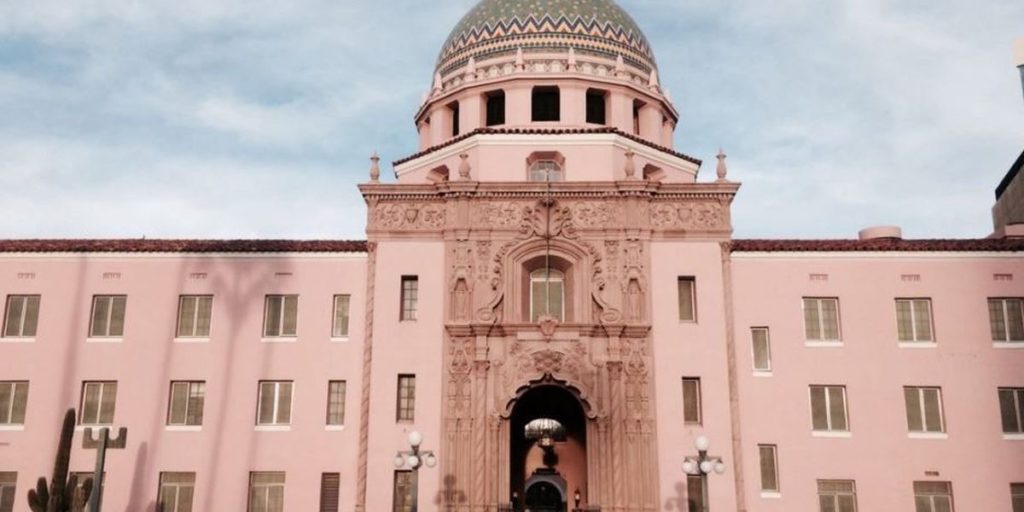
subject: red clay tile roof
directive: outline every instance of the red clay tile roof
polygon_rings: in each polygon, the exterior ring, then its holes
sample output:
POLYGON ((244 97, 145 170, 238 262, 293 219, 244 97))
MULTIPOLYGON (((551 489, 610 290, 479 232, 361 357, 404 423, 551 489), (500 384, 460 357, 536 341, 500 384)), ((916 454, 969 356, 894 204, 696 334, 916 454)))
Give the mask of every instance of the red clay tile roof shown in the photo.
POLYGON ((587 134, 615 134, 665 153, 685 160, 698 165, 702 164, 701 160, 649 141, 632 134, 623 132, 614 127, 601 127, 597 128, 559 129, 520 129, 498 128, 478 128, 409 156, 393 162, 394 167, 447 147, 473 136, 481 134, 519 134, 542 135, 587 134))
POLYGON ((1024 251, 1024 239, 1017 238, 997 239, 924 239, 914 240, 886 238, 882 239, 864 240, 836 239, 830 240, 740 239, 732 240, 730 252, 877 252, 881 251, 914 252, 1005 252, 1024 251))
POLYGON ((342 252, 366 252, 366 241, 352 240, 175 240, 141 239, 28 239, 26 240, 0 240, 0 253, 52 253, 56 252, 69 253, 257 253, 275 253, 298 252, 319 253, 342 252))

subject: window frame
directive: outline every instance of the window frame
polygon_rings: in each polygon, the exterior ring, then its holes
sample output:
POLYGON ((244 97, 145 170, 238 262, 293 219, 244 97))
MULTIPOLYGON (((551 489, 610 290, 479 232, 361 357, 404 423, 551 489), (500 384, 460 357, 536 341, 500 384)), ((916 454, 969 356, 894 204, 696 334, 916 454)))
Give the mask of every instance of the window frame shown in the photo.
POLYGON ((319 512, 338 512, 340 508, 340 472, 321 472, 319 512), (328 486, 333 484, 333 496, 328 496, 328 486))
POLYGON ((832 507, 835 512, 842 512, 840 501, 841 497, 846 496, 851 496, 853 507, 852 512, 858 511, 856 485, 856 481, 851 479, 817 479, 817 493, 819 505, 818 506, 819 512, 828 512, 821 507, 822 498, 832 498, 832 507), (822 488, 823 484, 849 484, 851 489, 850 491, 831 490, 822 488))
POLYGON ((929 503, 927 512, 935 512, 938 510, 935 505, 935 497, 947 497, 949 501, 949 512, 955 512, 955 503, 952 485, 951 481, 913 481, 913 487, 915 506, 917 510, 918 498, 927 498, 929 503), (919 486, 925 484, 944 484, 947 494, 940 494, 924 490, 919 490, 919 486))
POLYGON ((166 421, 166 427, 201 427, 203 423, 205 408, 205 400, 206 382, 198 380, 179 380, 170 382, 168 409, 166 421), (184 408, 184 422, 175 422, 174 417, 175 392, 176 385, 185 385, 184 408), (193 415, 194 398, 198 400, 198 413, 193 415), (198 399, 194 395, 194 388, 198 388, 198 399), (192 422, 197 415, 198 417, 198 422, 192 422))
POLYGON ((396 423, 411 423, 415 421, 416 391, 416 374, 399 374, 397 380, 396 407, 396 423), (411 393, 407 394, 409 396, 403 396, 403 390, 411 389, 411 393), (411 382, 411 386, 403 387, 403 382, 407 383, 411 382), (402 404, 405 399, 405 405, 402 404))
POLYGON ((260 509, 270 512, 275 512, 270 509, 270 492, 275 488, 279 487, 281 490, 281 508, 279 512, 283 512, 286 510, 284 501, 286 481, 286 472, 282 471, 251 471, 248 486, 247 512, 252 512, 255 494, 257 487, 264 488, 261 498, 265 499, 264 506, 260 509), (257 477, 275 477, 279 475, 281 478, 281 482, 263 483, 259 483, 255 482, 257 477))
POLYGON ((265 340, 293 340, 297 339, 298 327, 298 320, 299 298, 299 294, 266 294, 264 304, 264 315, 262 337, 265 340), (280 300, 280 303, 277 322, 277 333, 270 332, 271 310, 271 300, 280 300), (286 332, 286 328, 288 304, 289 299, 294 300, 294 311, 295 317, 292 321, 294 331, 290 332, 286 332))
POLYGON ((351 294, 335 294, 333 297, 333 309, 331 338, 337 340, 344 340, 349 338, 351 323, 351 294), (344 303, 343 328, 339 330, 339 304, 342 300, 344 303))
POLYGON ((942 388, 938 386, 904 386, 905 412, 906 411, 908 432, 911 436, 918 435, 931 436, 938 435, 945 436, 947 431, 947 424, 944 412, 944 400, 942 394, 942 388), (930 430, 927 421, 927 414, 925 394, 929 390, 936 390, 939 424, 939 430, 930 430), (913 430, 911 423, 910 410, 910 405, 907 401, 907 390, 913 390, 917 392, 918 410, 922 430, 913 430))
POLYGON ((1010 482, 1010 488, 1011 504, 1012 512, 1024 512, 1024 482, 1010 482))
POLYGON ((501 89, 489 91, 484 93, 484 127, 501 126, 506 124, 507 114, 506 104, 507 99, 505 91, 501 89), (500 116, 498 112, 497 102, 499 102, 498 98, 500 98, 500 116), (496 102, 494 107, 492 109, 492 101, 496 102), (494 119, 491 118, 493 113, 494 119))
POLYGON ((259 428, 269 429, 282 428, 290 428, 293 414, 295 383, 291 380, 261 380, 258 384, 258 390, 256 414, 256 426, 259 428), (263 414, 263 391, 265 383, 273 385, 273 409, 271 422, 264 423, 262 420, 263 414), (287 422, 281 422, 282 411, 281 402, 284 395, 281 391, 284 384, 288 384, 288 401, 287 422))
POLYGON ((781 494, 781 481, 779 471, 778 448, 776 444, 758 444, 759 462, 759 484, 762 495, 777 495, 781 494), (767 486, 765 480, 765 469, 764 450, 771 450, 772 473, 774 478, 774 487, 767 486))
POLYGON ((6 380, 0 382, 0 394, 6 395, 7 405, 6 411, 0 410, 0 428, 23 428, 25 424, 25 420, 27 416, 28 399, 30 388, 30 382, 26 380, 6 380), (21 407, 21 414, 20 419, 14 415, 17 409, 19 394, 19 387, 24 390, 21 396, 24 401, 21 407))
POLYGON ((927 297, 902 297, 895 299, 896 314, 897 338, 898 343, 905 344, 932 344, 936 343, 932 299, 927 297), (921 338, 918 332, 917 312, 915 305, 922 302, 926 304, 926 309, 928 329, 928 338, 921 338), (903 339, 901 330, 900 303, 907 303, 909 307, 908 311, 910 316, 909 321, 911 331, 911 335, 910 339, 903 339))
POLYGON ((395 469, 393 479, 393 493, 392 510, 395 512, 410 512, 415 509, 415 504, 411 502, 414 488, 418 486, 418 475, 415 471, 404 469, 395 469), (409 486, 402 494, 401 507, 399 501, 400 483, 409 486), (403 475, 401 481, 399 475, 403 475))
POLYGON ((698 426, 703 425, 703 401, 701 385, 701 379, 698 377, 682 377, 683 420, 683 424, 689 426, 698 426), (697 419, 687 418, 687 384, 692 385, 695 394, 697 419))
POLYGON ((116 403, 118 387, 118 381, 114 380, 110 381, 104 381, 95 380, 91 381, 83 381, 82 383, 78 414, 78 426, 95 427, 112 426, 116 413, 116 403), (95 385, 100 386, 97 402, 97 409, 95 412, 95 421, 87 421, 86 400, 89 387, 95 385), (110 422, 102 422, 103 417, 104 401, 108 395, 107 391, 112 384, 113 390, 113 394, 110 405, 110 422))
POLYGON ((0 474, 0 512, 13 512, 13 506, 17 503, 17 485, 18 473, 13 471, 2 471, 0 474), (9 509, 7 505, 10 505, 9 509))
POLYGON ((38 333, 38 328, 39 318, 41 311, 41 295, 37 294, 9 294, 6 299, 2 329, 0 332, 0 339, 17 340, 34 340, 38 333), (21 303, 19 314, 17 334, 9 334, 12 319, 11 315, 13 307, 13 302, 20 299, 21 303), (30 316, 29 314, 30 308, 28 307, 34 298, 35 310, 34 319, 32 317, 31 334, 26 334, 26 323, 30 316))
POLYGON ((587 124, 599 125, 604 126, 608 124, 608 105, 609 91, 603 89, 591 88, 587 88, 585 96, 585 120, 587 124), (596 108, 599 103, 601 108, 596 108), (596 100, 600 98, 600 103, 596 100))
POLYGON ((838 345, 843 343, 841 307, 839 297, 835 296, 803 296, 801 302, 801 308, 803 315, 805 342, 809 344, 815 344, 838 345), (835 330, 836 334, 835 338, 828 338, 823 305, 825 301, 834 301, 835 305, 835 330), (807 336, 808 332, 807 301, 815 301, 816 305, 817 324, 817 337, 813 338, 807 336))
POLYGON ((1019 388, 1009 387, 1000 387, 997 389, 1000 412, 1000 422, 1002 433, 1006 436, 1024 436, 1024 387, 1019 388), (1016 424, 1016 430, 1007 431, 1004 419, 1005 414, 1002 393, 1010 392, 1012 398, 1014 409, 1013 413, 1016 424))
POLYGON ((92 305, 90 312, 89 329, 88 339, 115 340, 123 339, 127 321, 127 294, 103 294, 93 296, 92 305), (97 307, 101 301, 108 301, 106 314, 104 319, 105 325, 104 333, 98 333, 96 322, 97 307), (114 317, 115 305, 119 303, 118 298, 122 308, 121 313, 120 332, 116 334, 112 332, 112 321, 114 317))
POLYGON ((692 275, 681 275, 677 277, 677 311, 678 321, 681 323, 693 324, 698 323, 697 299, 696 286, 696 277, 692 275), (682 283, 689 283, 690 306, 689 311, 691 318, 684 318, 683 311, 682 297, 683 297, 682 283))
POLYGON ((399 322, 414 322, 418 320, 418 307, 419 285, 418 275, 402 275, 400 282, 400 307, 399 322))
POLYGON ((163 512, 192 512, 194 504, 196 480, 196 472, 171 472, 160 472, 158 480, 157 509, 163 512), (191 488, 192 492, 189 496, 188 507, 183 510, 179 510, 181 507, 181 491, 186 488, 191 488), (174 492, 174 508, 167 509, 164 503, 165 490, 170 489, 174 492), (181 477, 191 477, 191 483, 185 482, 168 482, 164 479, 173 475, 181 477))
POLYGON ((536 85, 531 90, 531 122, 538 123, 557 122, 561 122, 561 89, 556 85, 536 85))
POLYGON ((839 434, 848 435, 851 431, 849 412, 849 403, 846 386, 844 385, 823 385, 814 384, 808 385, 811 422, 813 434, 839 434), (815 406, 814 392, 816 388, 824 390, 824 407, 826 424, 824 429, 819 429, 815 422, 814 410, 815 406), (833 418, 832 399, 832 390, 839 389, 841 395, 843 404, 842 411, 842 419, 846 427, 842 429, 834 427, 835 418, 833 418))
POLYGON ((347 394, 347 380, 329 380, 328 385, 326 419, 326 426, 335 428, 344 427, 345 423, 345 413, 347 394), (335 385, 340 387, 340 403, 335 400, 334 389, 335 385), (334 408, 340 406, 340 411, 334 408), (340 415, 340 419, 336 416, 340 415))
POLYGON ((543 267, 529 272, 529 317, 531 322, 535 323, 540 321, 540 317, 535 310, 534 296, 535 292, 534 284, 539 283, 546 283, 544 298, 546 303, 543 314, 551 316, 550 305, 550 288, 551 284, 556 284, 560 285, 560 311, 556 319, 560 322, 564 322, 566 313, 566 294, 567 280, 564 272, 555 268, 547 267, 543 267), (537 276, 541 271, 545 273, 544 277, 537 276))
POLYGON ((769 327, 751 327, 751 350, 753 371, 758 374, 772 374, 773 370, 770 329, 769 327), (762 330, 765 334, 764 337, 765 351, 767 367, 763 368, 758 368, 757 353, 757 339, 754 333, 762 330))
POLYGON ((179 296, 177 322, 175 333, 175 339, 202 340, 210 339, 212 330, 214 294, 183 294, 179 296), (192 333, 183 333, 183 316, 186 300, 194 300, 194 309, 192 312, 192 333), (208 300, 209 307, 208 320, 205 334, 199 332, 201 304, 204 300, 208 300))
POLYGON ((1022 318, 1022 324, 1019 330, 1024 334, 1024 297, 989 297, 987 300, 989 313, 990 325, 990 335, 993 343, 1009 345, 1021 343, 1024 344, 1024 337, 1017 339, 1012 339, 1012 327, 1009 321, 1009 305, 1011 301, 1016 301, 1020 306, 1021 311, 1018 314, 1018 318, 1022 318), (992 306, 997 300, 1000 304, 999 313, 1000 317, 998 322, 1002 324, 1002 338, 995 338, 995 323, 997 319, 993 317, 994 311, 992 306))

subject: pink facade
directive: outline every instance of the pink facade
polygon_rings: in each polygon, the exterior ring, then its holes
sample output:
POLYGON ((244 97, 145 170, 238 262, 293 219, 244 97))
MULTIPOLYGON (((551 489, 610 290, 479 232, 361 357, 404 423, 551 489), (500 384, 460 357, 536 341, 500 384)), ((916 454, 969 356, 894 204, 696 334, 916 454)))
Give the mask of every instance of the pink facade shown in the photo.
MULTIPOLYGON (((394 163, 395 179, 383 181, 375 158, 368 182, 359 185, 368 208, 366 241, 0 241, 0 292, 6 304, 0 352, 0 512, 27 512, 26 491, 51 471, 61 415, 77 407, 82 425, 128 427, 127 447, 107 452, 105 511, 239 511, 409 511, 414 487, 420 511, 587 510, 592 512, 846 510, 968 510, 1018 512, 1013 496, 1024 491, 1024 338, 1020 297, 1024 296, 1024 241, 1015 227, 979 240, 902 240, 897 229, 866 230, 858 240, 734 240, 729 208, 741 185, 729 180, 724 154, 710 177, 699 176, 701 161, 671 149, 679 114, 660 85, 651 48, 633 21, 610 0, 595 0, 570 13, 562 2, 483 1, 458 25, 443 48, 431 89, 416 115, 420 151, 394 163), (393 460, 417 430, 438 464, 419 468, 415 482, 393 460), (704 479, 681 469, 700 435, 710 439, 711 464, 704 479), (526 427, 537 419, 563 426, 534 438, 526 427)), ((72 454, 72 471, 90 473, 96 452, 82 449, 79 431, 72 454)))

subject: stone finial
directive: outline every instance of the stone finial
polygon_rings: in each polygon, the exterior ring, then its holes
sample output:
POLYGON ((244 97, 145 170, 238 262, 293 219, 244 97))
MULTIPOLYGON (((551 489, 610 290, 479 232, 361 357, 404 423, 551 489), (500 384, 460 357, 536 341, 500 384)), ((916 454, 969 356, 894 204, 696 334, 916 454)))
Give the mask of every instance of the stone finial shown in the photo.
POLYGON ((634 159, 635 153, 631 149, 627 149, 625 153, 626 161, 624 170, 625 174, 627 180, 633 180, 637 179, 636 174, 636 169, 634 159))
POLYGON ((726 177, 728 172, 727 167, 726 160, 727 156, 721 148, 720 149, 716 157, 718 161, 716 169, 717 179, 718 182, 723 182, 727 181, 726 177))
POLYGON ((435 72, 433 80, 432 89, 432 93, 437 94, 441 92, 443 88, 443 84, 442 79, 440 72, 435 72))
POLYGON ((515 58, 515 66, 518 71, 523 71, 525 68, 525 64, 523 52, 522 47, 518 47, 515 58))
POLYGON ((471 56, 468 61, 465 80, 470 81, 475 80, 477 73, 477 68, 475 58, 471 56))
POLYGON ((616 59, 615 69, 615 73, 616 77, 623 78, 626 76, 624 59, 620 53, 616 59))
POLYGON ((652 69, 651 74, 650 72, 648 87, 652 90, 658 90, 660 87, 660 82, 657 69, 652 69))
POLYGON ((459 155, 460 161, 461 159, 458 170, 460 179, 463 180, 470 180, 470 174, 471 168, 468 160, 469 156, 467 153, 463 153, 459 155))
POLYGON ((421 101, 420 105, 422 106, 423 104, 427 103, 430 97, 430 91, 424 91, 421 96, 421 101))
POLYGON ((573 72, 577 71, 577 62, 574 48, 570 46, 568 56, 568 71, 573 72))
POLYGON ((370 178, 372 183, 379 183, 380 171, 379 164, 380 158, 376 151, 375 151, 370 158, 371 162, 370 173, 370 178))

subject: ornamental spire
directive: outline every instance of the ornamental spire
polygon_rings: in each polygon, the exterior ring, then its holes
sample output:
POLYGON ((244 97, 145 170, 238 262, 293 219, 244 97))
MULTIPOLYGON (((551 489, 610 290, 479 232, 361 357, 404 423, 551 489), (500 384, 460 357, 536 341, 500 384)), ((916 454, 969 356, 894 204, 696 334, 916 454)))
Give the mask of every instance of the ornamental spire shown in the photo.
POLYGON ((370 178, 372 183, 379 183, 380 170, 379 165, 380 157, 375 150, 370 158, 371 162, 370 172, 370 178))
POLYGON ((727 156, 721 148, 720 148, 717 156, 718 162, 716 169, 717 179, 718 182, 723 182, 728 181, 726 178, 728 172, 727 167, 726 160, 727 156))

